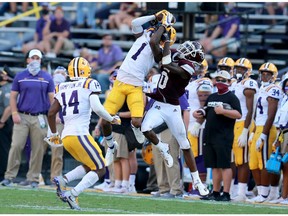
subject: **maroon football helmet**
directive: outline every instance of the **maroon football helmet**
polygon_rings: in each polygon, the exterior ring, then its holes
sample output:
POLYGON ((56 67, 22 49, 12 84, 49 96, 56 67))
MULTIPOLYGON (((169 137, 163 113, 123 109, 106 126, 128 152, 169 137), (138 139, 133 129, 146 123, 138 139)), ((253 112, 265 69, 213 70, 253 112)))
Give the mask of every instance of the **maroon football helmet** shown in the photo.
POLYGON ((177 49, 177 51, 179 54, 178 58, 179 57, 181 59, 185 59, 194 63, 201 65, 201 64, 205 58, 205 55, 203 46, 197 41, 185 41, 185 42, 179 45, 177 49))

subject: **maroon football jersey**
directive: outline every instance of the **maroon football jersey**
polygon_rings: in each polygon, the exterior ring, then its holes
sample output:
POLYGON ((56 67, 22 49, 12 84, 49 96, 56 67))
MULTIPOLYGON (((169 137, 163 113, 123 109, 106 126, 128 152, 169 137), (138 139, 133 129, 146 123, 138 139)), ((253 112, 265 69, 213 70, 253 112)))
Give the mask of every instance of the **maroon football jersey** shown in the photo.
POLYGON ((178 60, 174 60, 173 62, 177 64, 185 70, 185 72, 189 74, 189 76, 185 79, 183 79, 180 75, 180 74, 168 72, 166 68, 162 66, 161 69, 161 75, 157 85, 157 89, 155 93, 148 93, 147 95, 152 98, 158 101, 175 105, 179 105, 179 97, 183 95, 185 93, 185 89, 189 82, 194 72, 194 67, 192 62, 182 59, 178 60))

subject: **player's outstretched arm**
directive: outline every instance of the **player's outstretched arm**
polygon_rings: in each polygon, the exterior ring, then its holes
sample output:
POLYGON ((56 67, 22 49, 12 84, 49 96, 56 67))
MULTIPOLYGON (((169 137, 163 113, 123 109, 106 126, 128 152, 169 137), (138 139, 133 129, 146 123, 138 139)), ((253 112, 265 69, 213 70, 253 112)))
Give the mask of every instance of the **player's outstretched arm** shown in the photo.
POLYGON ((132 27, 132 32, 135 36, 136 38, 140 37, 143 33, 143 29, 142 25, 146 23, 155 19, 155 15, 147 15, 149 16, 144 16, 133 19, 131 23, 132 27))
POLYGON ((164 26, 160 26, 157 30, 151 37, 150 42, 150 46, 154 56, 154 58, 156 62, 160 62, 162 59, 162 55, 163 57, 162 51, 160 47, 160 41, 163 34, 166 30, 164 26))
POLYGON ((107 112, 100 101, 100 100, 97 94, 95 92, 93 95, 93 92, 90 96, 89 101, 90 99, 90 105, 93 111, 98 115, 107 121, 111 122, 113 121, 113 117, 107 112))

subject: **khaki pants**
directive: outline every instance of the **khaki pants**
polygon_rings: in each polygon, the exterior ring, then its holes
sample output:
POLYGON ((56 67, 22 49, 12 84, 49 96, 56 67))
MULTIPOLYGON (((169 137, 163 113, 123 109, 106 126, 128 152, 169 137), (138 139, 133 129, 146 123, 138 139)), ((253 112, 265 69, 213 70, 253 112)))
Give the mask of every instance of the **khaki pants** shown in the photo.
POLYGON ((169 145, 170 149, 170 153, 172 156, 174 161, 172 167, 168 168, 165 164, 164 160, 162 159, 161 154, 157 147, 154 145, 152 145, 153 157, 154 164, 157 177, 157 179, 159 190, 160 193, 164 193, 169 192, 174 195, 182 194, 184 192, 183 191, 180 179, 181 179, 180 172, 179 155, 180 148, 175 138, 171 133, 169 129, 167 129, 159 134, 158 133, 158 137, 162 142, 170 144, 169 145))
MULTIPOLYGON (((39 175, 41 171, 44 152, 44 149, 46 145, 43 140, 47 133, 47 126, 45 128, 41 128, 39 123, 38 116, 32 116, 24 114, 19 113, 21 120, 21 124, 14 124, 13 131, 11 147, 9 151, 8 161, 7 168, 5 174, 5 179, 13 179, 17 176, 19 169, 21 161, 21 155, 26 143, 28 136, 30 137, 31 143, 31 153, 28 172, 26 175, 27 181, 34 181, 39 182, 39 175)), ((45 121, 47 125, 47 116, 44 116, 45 121)))

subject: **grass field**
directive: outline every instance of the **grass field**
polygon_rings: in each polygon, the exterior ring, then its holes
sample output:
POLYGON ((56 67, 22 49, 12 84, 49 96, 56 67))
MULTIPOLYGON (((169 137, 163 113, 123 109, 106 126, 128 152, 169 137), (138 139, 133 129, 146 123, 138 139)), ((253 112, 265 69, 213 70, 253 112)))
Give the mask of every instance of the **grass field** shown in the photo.
POLYGON ((3 214, 287 214, 288 210, 288 206, 261 204, 232 203, 216 202, 187 199, 170 199, 154 198, 149 195, 121 195, 102 193, 89 190, 82 193, 79 197, 79 204, 81 208, 81 211, 71 210, 67 203, 62 202, 56 195, 55 190, 49 187, 36 189, 30 189, 15 187, 8 188, 6 187, 0 187, 0 213, 3 214))

